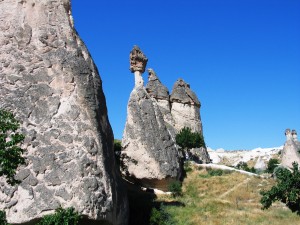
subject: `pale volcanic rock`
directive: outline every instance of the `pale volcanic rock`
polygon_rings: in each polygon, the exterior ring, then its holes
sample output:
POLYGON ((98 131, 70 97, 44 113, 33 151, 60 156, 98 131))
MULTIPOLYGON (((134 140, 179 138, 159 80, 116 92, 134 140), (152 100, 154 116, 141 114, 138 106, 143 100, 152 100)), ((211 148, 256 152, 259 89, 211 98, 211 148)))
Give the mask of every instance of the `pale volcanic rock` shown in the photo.
POLYGON ((300 167, 300 143, 298 140, 297 136, 297 132, 294 130, 291 131, 290 129, 286 129, 285 134, 287 139, 284 145, 283 151, 282 154, 282 160, 281 165, 285 167, 292 168, 293 166, 292 167, 293 162, 297 162, 300 167))
POLYGON ((175 122, 171 114, 171 110, 170 97, 169 92, 166 86, 163 85, 157 76, 154 70, 152 69, 148 69, 148 82, 146 86, 146 90, 150 97, 151 96, 158 105, 168 128, 174 137, 175 139, 175 129, 174 131, 175 122))
MULTIPOLYGON (((135 73, 135 86, 130 95, 127 110, 127 119, 122 141, 122 155, 124 167, 123 172, 127 179, 144 187, 155 188, 162 190, 167 190, 168 184, 173 180, 179 179, 181 172, 181 167, 178 149, 177 148, 166 126, 159 106, 150 96, 143 85, 139 85, 139 79, 142 78, 141 74, 143 70, 139 69, 147 65, 141 65, 139 67, 131 69, 131 72, 135 73)), ((131 61, 130 62, 131 65, 136 65, 139 63, 134 62, 134 58, 130 57, 131 61)), ((130 55, 134 55, 137 50, 135 46, 130 55)), ((147 60, 141 60, 139 56, 138 60, 144 62, 146 64, 147 60)), ((142 55, 145 57, 142 53, 138 53, 142 55)))
POLYGON ((9 0, 1 0, 0 5, 0 94, 1 98, 0 107, 12 111, 22 123, 22 131, 26 137, 23 147, 26 151, 27 164, 18 170, 17 178, 21 180, 21 184, 14 187, 9 186, 2 177, 0 183, 0 208, 6 211, 9 223, 16 224, 26 223, 51 213, 60 206, 64 208, 73 207, 88 219, 103 221, 113 224, 127 224, 127 201, 115 166, 113 150, 113 134, 108 120, 105 97, 102 90, 102 83, 95 65, 88 51, 74 29, 70 8, 70 0, 58 0, 54 1, 42 0, 38 1, 34 0, 21 1, 9 0))
POLYGON ((175 122, 175 129, 179 132, 182 128, 187 127, 191 128, 193 132, 198 132, 202 134, 202 124, 200 114, 200 107, 201 105, 195 93, 190 89, 190 85, 185 82, 181 79, 178 79, 173 87, 172 93, 170 97, 171 105, 171 113, 173 118, 175 122))

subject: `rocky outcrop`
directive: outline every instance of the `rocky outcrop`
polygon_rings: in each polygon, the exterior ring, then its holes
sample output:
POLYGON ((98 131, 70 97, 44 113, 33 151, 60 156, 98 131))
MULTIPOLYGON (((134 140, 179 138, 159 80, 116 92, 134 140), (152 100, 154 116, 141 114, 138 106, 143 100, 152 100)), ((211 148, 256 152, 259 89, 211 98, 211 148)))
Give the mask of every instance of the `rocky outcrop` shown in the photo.
POLYGON ((200 114, 200 108, 201 104, 196 95, 190 88, 190 85, 186 83, 183 79, 178 79, 173 87, 172 93, 170 97, 171 105, 171 113, 173 118, 175 122, 175 129, 178 131, 185 127, 191 128, 193 132, 198 132, 202 135, 202 124, 200 114))
MULTIPOLYGON (((167 190, 168 184, 173 180, 179 179, 181 172, 181 166, 179 160, 179 154, 174 142, 165 124, 164 119, 159 106, 150 96, 143 85, 143 80, 141 83, 143 69, 139 68, 145 68, 147 60, 145 56, 141 53, 139 48, 135 46, 130 55, 130 65, 137 65, 136 58, 131 56, 139 55, 138 60, 145 63, 137 68, 131 66, 131 70, 135 75, 135 86, 130 95, 127 110, 127 119, 122 141, 122 151, 121 155, 123 167, 123 172, 127 179, 135 183, 145 187, 167 190)), ((159 94, 158 91, 152 94, 159 94)))
POLYGON ((22 123, 22 131, 26 137, 24 145, 27 164, 18 170, 17 177, 21 182, 19 186, 10 187, 2 178, 0 182, 0 208, 6 211, 9 223, 18 224, 30 222, 54 211, 58 207, 73 207, 87 219, 102 221, 112 224, 126 224, 127 218, 127 206, 126 201, 115 165, 113 153, 113 134, 108 119, 105 98, 102 89, 102 83, 97 70, 85 46, 74 29, 70 9, 70 0, 42 1, 29 0, 25 1, 1 0, 0 5, 0 107, 12 111, 22 123))
POLYGON ((282 160, 281 165, 285 167, 292 168, 293 166, 292 167, 293 162, 297 162, 299 166, 300 164, 300 143, 298 140, 297 136, 297 132, 294 130, 286 129, 285 134, 287 139, 284 145, 283 151, 282 154, 282 160))

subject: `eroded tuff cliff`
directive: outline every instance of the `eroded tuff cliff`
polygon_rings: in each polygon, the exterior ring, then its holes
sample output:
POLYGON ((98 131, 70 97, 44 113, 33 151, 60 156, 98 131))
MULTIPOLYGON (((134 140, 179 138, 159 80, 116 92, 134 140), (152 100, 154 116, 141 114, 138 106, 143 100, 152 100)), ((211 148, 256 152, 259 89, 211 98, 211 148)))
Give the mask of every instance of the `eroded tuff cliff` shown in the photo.
POLYGON ((105 97, 102 90, 102 83, 97 70, 88 51, 74 29, 70 8, 70 0, 29 0, 25 1, 1 0, 0 8, 0 107, 12 111, 22 123, 22 130, 26 137, 24 145, 27 165, 19 169, 16 177, 22 181, 20 185, 11 188, 1 177, 0 186, 0 209, 5 209, 9 223, 17 224, 28 222, 52 212, 58 207, 73 207, 87 218, 93 220, 103 220, 112 224, 126 224, 127 218, 127 202, 114 164, 113 147, 113 134, 108 120, 105 97))
POLYGON ((179 179, 181 172, 181 167, 179 153, 174 141, 171 136, 167 128, 159 106, 150 96, 143 85, 142 73, 144 72, 147 61, 145 56, 136 45, 131 52, 130 57, 131 70, 135 76, 135 86, 130 95, 127 110, 127 119, 122 141, 122 155, 124 167, 123 172, 127 179, 142 186, 152 188, 157 188, 163 190, 167 190, 169 183, 173 180, 179 179))

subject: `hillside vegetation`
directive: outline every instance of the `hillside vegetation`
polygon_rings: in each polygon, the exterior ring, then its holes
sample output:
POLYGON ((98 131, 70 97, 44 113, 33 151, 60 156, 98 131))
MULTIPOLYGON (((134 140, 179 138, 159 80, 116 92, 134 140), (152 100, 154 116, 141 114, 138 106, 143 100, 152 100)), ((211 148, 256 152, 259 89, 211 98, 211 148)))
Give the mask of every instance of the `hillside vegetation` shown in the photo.
POLYGON ((224 225, 228 224, 233 225, 255 225, 259 224, 264 225, 270 224, 275 225, 287 224, 292 225, 300 224, 300 217, 293 213, 281 203, 276 203, 268 210, 261 210, 260 197, 259 191, 270 189, 276 182, 272 179, 265 179, 257 177, 250 177, 246 175, 235 172, 212 173, 205 169, 192 168, 187 174, 187 176, 183 183, 183 195, 175 197, 163 195, 159 196, 155 201, 164 204, 164 210, 169 213, 174 223, 180 225, 224 225))

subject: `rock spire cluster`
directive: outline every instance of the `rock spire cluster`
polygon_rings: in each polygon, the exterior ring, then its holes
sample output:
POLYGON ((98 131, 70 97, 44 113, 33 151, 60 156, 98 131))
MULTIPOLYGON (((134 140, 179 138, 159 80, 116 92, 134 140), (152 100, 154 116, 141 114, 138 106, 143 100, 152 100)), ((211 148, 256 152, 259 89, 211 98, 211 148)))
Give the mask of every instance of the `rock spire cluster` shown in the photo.
MULTIPOLYGON (((130 53, 130 68, 131 72, 135 73, 135 86, 130 95, 127 110, 127 119, 122 141, 122 153, 126 170, 123 172, 127 179, 144 187, 155 188, 166 190, 169 183, 173 180, 179 179, 182 172, 181 157, 177 146, 175 143, 175 135, 184 127, 190 127, 194 132, 198 132, 202 134, 202 125, 200 115, 200 103, 197 97, 188 84, 181 79, 176 82, 171 95, 166 87, 161 82, 153 69, 148 69, 148 82, 145 88, 142 75, 145 70, 146 64, 148 59, 136 45, 130 53)), ((210 162, 206 148, 199 150, 203 162, 210 162)))
POLYGON ((70 10, 70 0, 40 1, 33 0, 19 1, 5 0, 0 2, 0 107, 13 112, 22 124, 22 132, 26 137, 23 147, 25 149, 26 165, 17 170, 17 177, 21 182, 19 186, 9 186, 4 178, 0 178, 0 208, 6 211, 8 222, 14 224, 30 223, 46 214, 52 213, 60 206, 64 208, 73 207, 88 220, 95 220, 111 224, 127 224, 128 210, 126 194, 123 190, 119 174, 115 165, 113 149, 113 135, 107 114, 106 101, 102 89, 102 83, 96 67, 89 53, 74 28, 70 10))
POLYGON ((136 45, 130 53, 130 59, 131 71, 135 73, 135 86, 130 95, 127 110, 127 119, 123 136, 122 143, 123 148, 122 151, 123 164, 125 165, 125 169, 123 172, 127 179, 137 184, 147 187, 151 187, 158 188, 162 190, 166 190, 169 183, 173 180, 179 179, 181 175, 181 167, 179 153, 174 141, 171 136, 164 122, 163 116, 158 105, 147 92, 143 84, 142 73, 145 69, 147 61, 145 56, 136 45), (139 57, 132 57, 137 55, 139 57))
POLYGON ((286 129, 285 134, 286 138, 286 142, 285 142, 282 154, 282 163, 281 161, 282 166, 290 168, 292 168, 292 166, 293 162, 297 162, 300 167, 300 142, 298 141, 297 134, 296 130, 294 130, 286 129))

